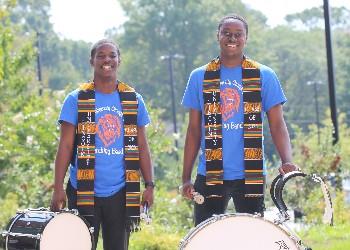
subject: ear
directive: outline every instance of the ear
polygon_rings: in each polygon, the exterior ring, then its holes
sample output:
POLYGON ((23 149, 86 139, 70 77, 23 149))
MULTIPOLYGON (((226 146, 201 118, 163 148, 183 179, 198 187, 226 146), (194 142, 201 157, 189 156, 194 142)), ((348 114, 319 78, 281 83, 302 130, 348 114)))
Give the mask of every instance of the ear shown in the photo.
POLYGON ((94 59, 90 58, 90 65, 93 66, 93 60, 94 59))

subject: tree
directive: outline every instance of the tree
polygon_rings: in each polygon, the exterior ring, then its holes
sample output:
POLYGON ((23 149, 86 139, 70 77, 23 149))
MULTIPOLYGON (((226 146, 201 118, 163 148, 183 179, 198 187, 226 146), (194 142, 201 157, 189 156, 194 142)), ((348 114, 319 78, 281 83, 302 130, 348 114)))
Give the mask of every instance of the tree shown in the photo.
POLYGON ((183 55, 183 59, 173 61, 173 69, 177 104, 179 103, 186 84, 189 73, 195 67, 206 63, 218 54, 218 46, 216 40, 216 31, 218 22, 222 16, 229 14, 226 6, 238 13, 247 16, 254 26, 261 27, 265 25, 266 19, 260 12, 249 10, 239 0, 233 1, 217 1, 209 0, 201 1, 197 0, 193 1, 152 0, 140 1, 122 0, 120 2, 128 18, 121 30, 115 32, 115 40, 119 41, 122 52, 122 66, 120 71, 122 78, 135 84, 140 91, 147 97, 152 97, 156 105, 169 110, 171 109, 170 102, 169 72, 167 62, 160 60, 161 56, 178 54, 183 55))
POLYGON ((40 48, 36 48, 36 53, 40 53, 42 72, 43 85, 52 89, 59 90, 63 90, 68 83, 86 81, 90 78, 89 51, 90 45, 82 41, 61 40, 53 30, 53 26, 49 19, 50 0, 18 0, 16 6, 11 10, 10 21, 14 24, 19 25, 18 35, 23 36, 23 39, 35 39, 35 46, 38 39, 40 43, 40 48))

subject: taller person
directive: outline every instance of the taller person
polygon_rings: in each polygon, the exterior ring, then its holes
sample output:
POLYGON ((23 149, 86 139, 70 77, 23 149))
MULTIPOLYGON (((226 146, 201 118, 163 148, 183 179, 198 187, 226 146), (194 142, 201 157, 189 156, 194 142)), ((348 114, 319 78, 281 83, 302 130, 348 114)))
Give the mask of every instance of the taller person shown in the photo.
POLYGON ((129 232, 137 229, 139 221, 140 203, 147 203, 150 207, 153 202, 153 174, 149 149, 144 128, 149 122, 149 116, 142 98, 134 89, 117 79, 117 71, 121 61, 119 47, 111 40, 103 39, 94 44, 91 50, 90 63, 93 69, 93 81, 81 85, 80 88, 70 93, 65 99, 59 119, 61 131, 59 144, 55 162, 55 176, 54 191, 52 196, 51 209, 56 212, 66 206, 66 195, 68 196, 68 209, 77 208, 81 215, 85 217, 94 228, 95 247, 96 247, 100 229, 102 227, 103 246, 105 250, 123 250, 128 248, 129 232), (140 171, 145 183, 145 190, 142 196, 142 202, 140 195, 140 171), (65 192, 64 185, 64 178, 69 165, 70 177, 65 192))
POLYGON ((229 201, 232 197, 236 213, 259 213, 263 215, 264 207, 265 168, 263 158, 263 129, 262 124, 264 113, 267 113, 272 139, 281 159, 280 173, 284 174, 298 169, 292 162, 292 151, 288 131, 283 116, 282 105, 287 101, 276 75, 272 69, 245 56, 244 51, 248 36, 248 25, 245 18, 234 14, 223 17, 219 22, 217 32, 217 38, 220 48, 220 55, 209 63, 196 69, 191 74, 183 98, 182 104, 189 109, 189 120, 185 142, 182 181, 182 191, 184 196, 189 199, 193 198, 193 191, 199 192, 204 195, 206 201, 202 204, 195 204, 194 210, 195 226, 215 214, 221 214, 225 212, 229 201), (191 173, 199 150, 200 150, 199 161, 196 180, 193 185, 191 181, 191 173))

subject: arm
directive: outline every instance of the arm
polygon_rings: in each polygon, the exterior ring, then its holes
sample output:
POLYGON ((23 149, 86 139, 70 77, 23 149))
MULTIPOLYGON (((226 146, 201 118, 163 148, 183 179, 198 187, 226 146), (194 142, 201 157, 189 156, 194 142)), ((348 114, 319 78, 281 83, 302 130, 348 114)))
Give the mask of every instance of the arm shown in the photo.
POLYGON ((66 173, 68 167, 71 160, 74 145, 75 133, 75 126, 67 122, 62 122, 60 129, 60 139, 55 161, 55 172, 54 191, 52 196, 51 205, 51 211, 57 211, 65 207, 66 203, 66 197, 64 187, 64 180, 66 173))
POLYGON ((298 167, 292 163, 292 152, 290 140, 288 131, 284 120, 283 115, 282 105, 279 104, 274 106, 267 112, 270 129, 271 136, 279 155, 281 159, 282 164, 280 168, 279 167, 279 172, 284 175, 285 174, 292 171, 298 170, 298 167))
POLYGON ((184 157, 182 177, 182 192, 185 197, 190 199, 192 198, 192 194, 194 190, 191 181, 191 175, 194 163, 196 159, 200 147, 201 133, 201 112, 194 109, 190 109, 189 116, 189 122, 186 135, 184 150, 184 157))
MULTIPOLYGON (((137 136, 139 150, 140 164, 140 168, 143 178, 145 182, 149 182, 153 181, 153 170, 151 161, 150 152, 147 140, 144 126, 140 126, 142 127, 138 127, 138 138, 137 136)), ((147 186, 143 193, 142 198, 142 203, 143 205, 146 201, 148 204, 148 206, 152 206, 154 197, 153 194, 153 190, 154 188, 150 186, 147 186)))

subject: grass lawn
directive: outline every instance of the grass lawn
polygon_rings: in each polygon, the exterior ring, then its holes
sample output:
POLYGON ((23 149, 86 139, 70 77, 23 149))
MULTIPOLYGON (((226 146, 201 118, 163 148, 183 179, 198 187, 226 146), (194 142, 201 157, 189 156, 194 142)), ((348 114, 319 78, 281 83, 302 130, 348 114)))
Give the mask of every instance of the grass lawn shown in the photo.
POLYGON ((345 224, 337 225, 332 227, 325 225, 318 225, 313 227, 306 231, 300 232, 299 231, 299 235, 305 244, 310 247, 314 250, 350 250, 350 223, 345 224))

